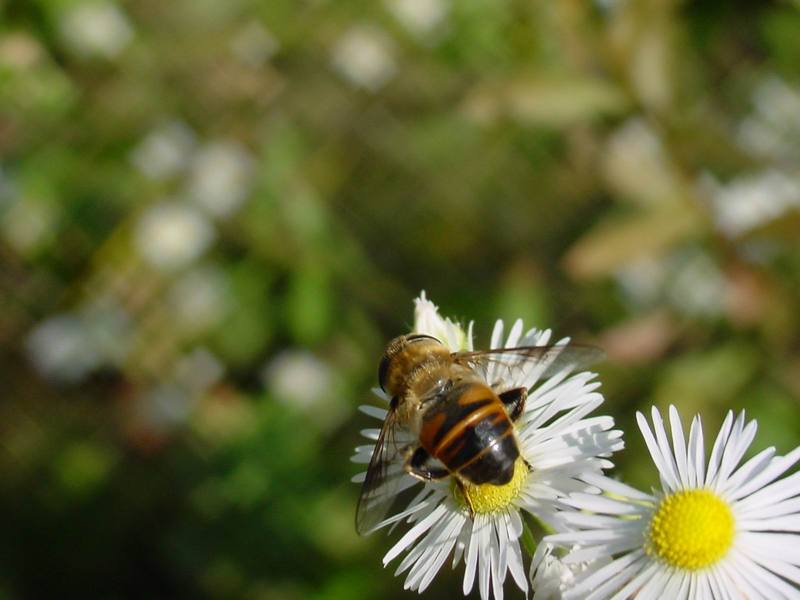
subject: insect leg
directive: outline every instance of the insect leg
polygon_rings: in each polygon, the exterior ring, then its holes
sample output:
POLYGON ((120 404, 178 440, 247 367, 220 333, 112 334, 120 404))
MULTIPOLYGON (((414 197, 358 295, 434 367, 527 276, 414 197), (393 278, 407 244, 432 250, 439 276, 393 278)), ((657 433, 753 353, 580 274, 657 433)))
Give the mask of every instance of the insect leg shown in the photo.
POLYGON ((418 447, 413 453, 409 454, 405 461, 404 468, 410 475, 424 481, 429 481, 442 479, 450 474, 448 470, 444 468, 431 468, 425 464, 430 458, 429 453, 421 447, 418 447))
POLYGON ((456 482, 460 490, 463 499, 467 503, 471 519, 475 519, 474 518, 475 511, 470 498, 463 482, 460 478, 456 477, 456 482))
POLYGON ((516 421, 521 415, 524 410, 525 403, 527 399, 528 392, 527 388, 521 387, 508 390, 498 395, 505 406, 509 416, 512 421, 516 421))

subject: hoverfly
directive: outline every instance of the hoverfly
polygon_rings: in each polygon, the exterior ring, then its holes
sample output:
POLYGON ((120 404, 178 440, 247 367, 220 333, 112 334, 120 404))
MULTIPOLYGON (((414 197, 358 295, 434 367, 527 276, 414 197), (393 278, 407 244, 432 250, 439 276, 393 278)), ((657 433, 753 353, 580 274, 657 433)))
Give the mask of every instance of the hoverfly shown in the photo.
POLYGON ((515 464, 520 452, 513 425, 523 412, 529 388, 516 386, 514 382, 535 375, 537 379, 550 377, 598 361, 604 354, 599 348, 559 344, 472 351, 452 352, 437 339, 424 333, 398 336, 389 343, 380 362, 378 377, 380 386, 391 398, 390 405, 371 457, 360 494, 356 516, 356 529, 362 535, 371 532, 383 520, 400 491, 409 485, 405 473, 422 481, 440 480, 451 475, 462 488, 465 483, 504 485, 512 479, 515 464), (493 381, 485 380, 489 373, 493 381))

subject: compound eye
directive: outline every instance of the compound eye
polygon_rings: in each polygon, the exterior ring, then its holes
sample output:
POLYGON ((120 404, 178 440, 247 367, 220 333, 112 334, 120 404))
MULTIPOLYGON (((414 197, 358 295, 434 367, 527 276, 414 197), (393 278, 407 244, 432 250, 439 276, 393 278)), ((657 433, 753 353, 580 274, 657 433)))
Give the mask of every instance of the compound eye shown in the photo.
POLYGON ((388 372, 390 361, 390 357, 387 355, 385 353, 380 362, 378 372, 378 381, 381 388, 385 393, 386 389, 385 386, 386 384, 386 379, 388 372))
POLYGON ((414 342, 420 341, 428 339, 428 340, 432 340, 438 343, 442 343, 438 339, 432 336, 425 334, 411 334, 406 337, 406 340, 413 343, 414 342))

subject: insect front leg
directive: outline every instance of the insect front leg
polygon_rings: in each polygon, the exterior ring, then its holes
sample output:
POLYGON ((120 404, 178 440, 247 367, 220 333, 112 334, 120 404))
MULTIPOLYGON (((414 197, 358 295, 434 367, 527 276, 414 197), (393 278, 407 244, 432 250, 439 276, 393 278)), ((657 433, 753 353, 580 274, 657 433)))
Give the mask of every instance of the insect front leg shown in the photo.
POLYGON ((456 477, 455 479, 461 493, 463 500, 466 502, 469 512, 470 519, 474 519, 474 515, 475 513, 473 504, 469 495, 467 492, 464 482, 460 478, 456 477))
POLYGON ((414 450, 409 449, 404 465, 404 469, 412 476, 424 481, 433 481, 442 479, 450 474, 446 468, 436 467, 431 467, 425 464, 431 458, 429 453, 423 447, 419 447, 414 450))
POLYGON ((528 393, 528 389, 524 387, 510 389, 500 394, 499 393, 499 398, 504 404, 509 416, 512 421, 516 421, 520 417, 523 412, 528 393))

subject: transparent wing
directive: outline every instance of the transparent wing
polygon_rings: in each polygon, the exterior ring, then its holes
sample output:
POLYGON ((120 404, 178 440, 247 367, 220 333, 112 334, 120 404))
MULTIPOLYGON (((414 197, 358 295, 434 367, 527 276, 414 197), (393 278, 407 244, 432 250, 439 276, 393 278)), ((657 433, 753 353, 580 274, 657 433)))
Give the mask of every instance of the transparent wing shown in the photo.
POLYGON ((356 529, 359 534, 364 535, 373 531, 386 516, 399 494, 406 486, 404 480, 409 479, 403 467, 403 450, 405 446, 398 438, 398 425, 395 411, 390 411, 385 419, 370 460, 360 494, 356 514, 356 529))
POLYGON ((480 351, 453 353, 454 361, 479 373, 491 387, 499 393, 517 387, 531 388, 539 379, 546 379, 562 373, 566 374, 603 360, 605 353, 598 347, 556 343, 552 345, 503 348, 480 351))

